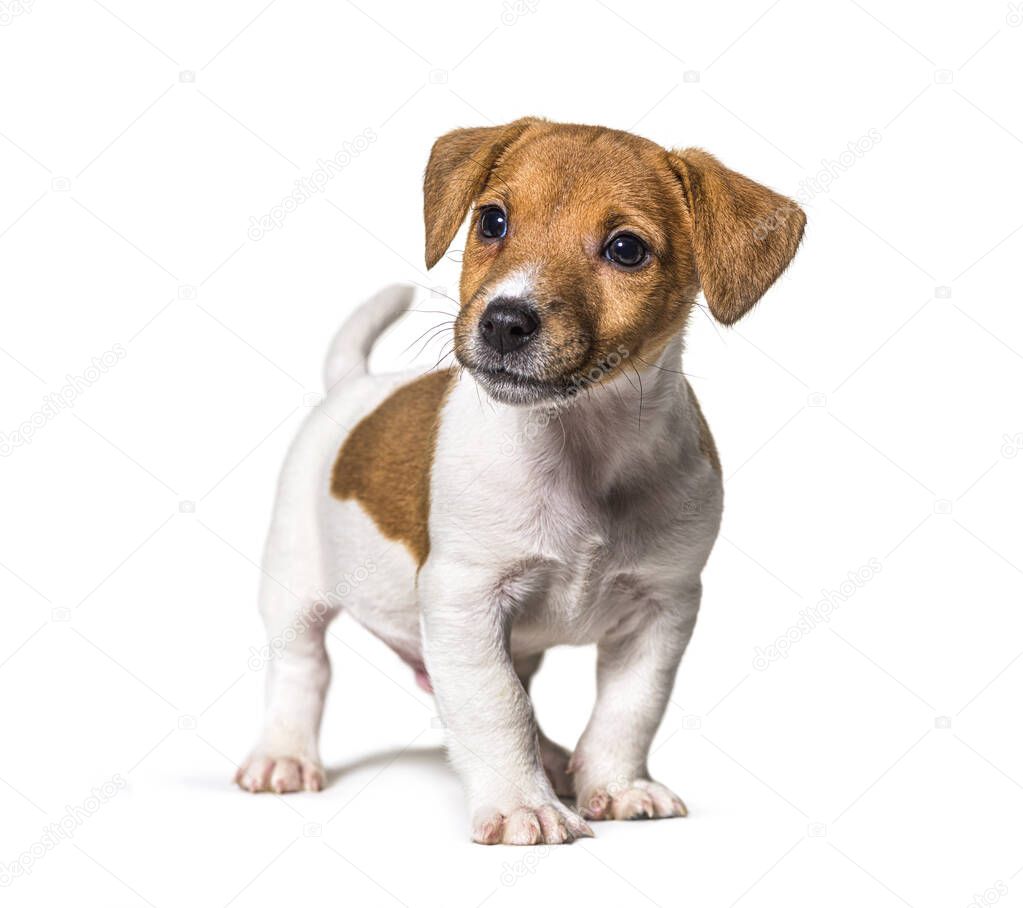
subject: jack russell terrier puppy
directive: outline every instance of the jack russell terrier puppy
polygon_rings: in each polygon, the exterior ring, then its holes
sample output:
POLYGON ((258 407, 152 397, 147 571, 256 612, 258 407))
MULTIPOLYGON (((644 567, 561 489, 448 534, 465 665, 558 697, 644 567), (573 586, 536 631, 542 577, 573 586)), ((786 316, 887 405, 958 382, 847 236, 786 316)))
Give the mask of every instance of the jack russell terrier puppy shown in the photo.
POLYGON ((701 289, 714 318, 731 325, 752 307, 785 269, 800 243, 806 217, 795 203, 725 167, 701 149, 670 151, 623 131, 524 118, 503 126, 455 130, 435 142, 425 174, 426 263, 435 265, 471 210, 453 332, 457 367, 423 374, 370 375, 365 364, 376 337, 411 305, 412 288, 390 287, 356 311, 334 340, 326 365, 327 396, 303 426, 286 459, 266 551, 260 605, 273 648, 263 733, 235 779, 247 791, 316 791, 325 781, 317 740, 330 673, 324 632, 342 607, 413 666, 420 685, 434 692, 451 756, 467 792, 473 840, 487 844, 565 843, 593 833, 585 821, 685 816, 683 800, 649 774, 646 762, 700 607, 702 569, 716 540, 722 507, 722 472, 711 434, 681 369, 684 327, 701 289), (546 649, 559 644, 597 644, 597 698, 587 726, 572 754, 547 738, 538 726, 527 690, 546 649), (558 798, 575 798, 576 813, 558 798))

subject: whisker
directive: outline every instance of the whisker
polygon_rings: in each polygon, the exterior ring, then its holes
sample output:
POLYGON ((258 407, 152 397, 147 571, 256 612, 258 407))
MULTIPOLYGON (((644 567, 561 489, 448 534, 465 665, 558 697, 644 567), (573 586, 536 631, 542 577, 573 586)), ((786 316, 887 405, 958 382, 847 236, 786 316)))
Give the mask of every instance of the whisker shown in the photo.
POLYGON ((705 376, 700 376, 685 372, 686 371, 675 370, 647 361, 636 355, 636 358, 646 366, 655 368, 665 372, 667 372, 688 378, 705 379, 705 376))
MULTIPOLYGON (((614 386, 617 393, 620 401, 622 405, 623 409, 627 409, 627 404, 625 400, 621 390, 618 386, 614 386)), ((612 385, 614 382, 607 382, 604 384, 612 385)))
MULTIPOLYGON (((474 384, 479 406, 482 411, 483 405, 482 400, 480 396, 480 387, 478 382, 474 382, 474 384)), ((460 365, 459 368, 460 372, 465 368, 460 365)))
POLYGON ((724 340, 722 336, 717 322, 710 313, 708 307, 704 304, 694 301, 693 306, 697 308, 710 323, 716 334, 721 342, 724 343, 724 340))
POLYGON ((432 372, 437 370, 443 360, 449 356, 452 356, 454 352, 453 349, 441 354, 440 358, 434 364, 429 371, 432 372))
POLYGON ((447 312, 441 310, 425 309, 417 309, 409 309, 407 314, 428 313, 437 314, 455 318, 455 313, 447 312))
POLYGON ((424 353, 431 343, 433 343, 440 334, 449 330, 447 326, 442 326, 433 330, 433 332, 427 340, 425 341, 417 352, 415 358, 417 358, 424 353))
POLYGON ((560 453, 564 451, 567 446, 567 432, 564 425, 561 413, 560 411, 555 411, 558 420, 562 435, 562 445, 560 453))
POLYGON ((638 425, 638 429, 641 433, 642 421, 643 397, 643 392, 642 379, 638 369, 633 363, 633 367, 636 373, 639 384, 639 404, 638 425))
POLYGON ((627 380, 633 390, 638 392, 636 385, 632 381, 624 369, 622 372, 623 377, 627 380))
MULTIPOLYGON (((482 170, 487 171, 487 179, 496 179, 503 183, 507 192, 511 192, 511 188, 507 182, 500 175, 495 172, 493 165, 486 167, 469 155, 468 160, 477 165, 482 170)), ((485 189, 486 185, 482 188, 485 189)))
MULTIPOLYGON (((445 292, 439 292, 439 288, 429 286, 414 280, 408 279, 410 284, 411 283, 432 293, 443 297, 454 303, 460 307, 460 302, 456 299, 452 297, 445 292)), ((427 310, 417 310, 419 311, 425 311, 427 310)), ((418 311, 416 310, 409 310, 412 311, 418 311)))
POLYGON ((428 328, 420 335, 415 339, 402 351, 401 355, 403 356, 428 333, 442 329, 454 324, 454 320, 452 320, 447 322, 436 324, 428 328))

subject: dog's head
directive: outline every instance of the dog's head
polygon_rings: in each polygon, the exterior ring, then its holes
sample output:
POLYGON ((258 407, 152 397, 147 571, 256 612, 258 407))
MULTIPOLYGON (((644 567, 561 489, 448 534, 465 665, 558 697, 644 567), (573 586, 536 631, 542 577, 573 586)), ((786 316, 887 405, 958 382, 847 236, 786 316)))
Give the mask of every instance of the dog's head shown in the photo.
POLYGON ((712 315, 730 325, 750 309, 789 264, 802 235, 805 217, 794 202, 724 167, 714 157, 697 149, 667 151, 643 138, 608 128, 558 124, 526 117, 504 126, 455 130, 436 141, 425 173, 426 264, 431 268, 446 251, 471 207, 472 218, 464 252, 460 287, 461 307, 455 325, 455 355, 494 398, 509 403, 533 403, 561 399, 578 388, 580 377, 609 374, 616 357, 632 356, 640 363, 654 363, 670 339, 683 328, 698 291, 702 289, 712 315))

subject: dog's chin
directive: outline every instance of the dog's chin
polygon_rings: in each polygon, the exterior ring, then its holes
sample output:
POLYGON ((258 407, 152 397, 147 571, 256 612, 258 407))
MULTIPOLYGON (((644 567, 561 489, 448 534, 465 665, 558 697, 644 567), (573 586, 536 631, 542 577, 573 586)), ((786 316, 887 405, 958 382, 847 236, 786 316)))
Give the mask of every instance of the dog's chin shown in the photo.
POLYGON ((565 388, 559 384, 535 379, 512 372, 502 368, 487 368, 479 366, 468 366, 469 371, 488 396, 498 402, 513 406, 528 407, 550 405, 564 400, 566 396, 565 388))

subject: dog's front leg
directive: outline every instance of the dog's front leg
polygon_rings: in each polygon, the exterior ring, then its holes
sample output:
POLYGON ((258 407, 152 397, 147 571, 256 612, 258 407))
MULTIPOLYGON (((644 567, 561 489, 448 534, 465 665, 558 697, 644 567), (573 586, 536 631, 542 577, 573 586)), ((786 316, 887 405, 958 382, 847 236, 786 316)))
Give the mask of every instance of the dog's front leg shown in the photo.
POLYGON ((446 732, 451 760, 460 774, 467 794, 474 841, 484 844, 557 844, 593 834, 586 822, 559 802, 542 766, 536 725, 528 695, 515 671, 509 648, 511 612, 494 590, 493 578, 452 564, 432 562, 423 567, 419 580, 426 662, 446 732))
POLYGON ((676 794, 650 778, 647 762, 650 746, 662 719, 681 657, 692 633, 701 596, 698 583, 675 595, 671 605, 651 605, 634 621, 630 621, 598 643, 598 693, 594 710, 569 765, 574 776, 578 807, 583 816, 592 820, 653 818, 686 816, 686 806, 676 794))

